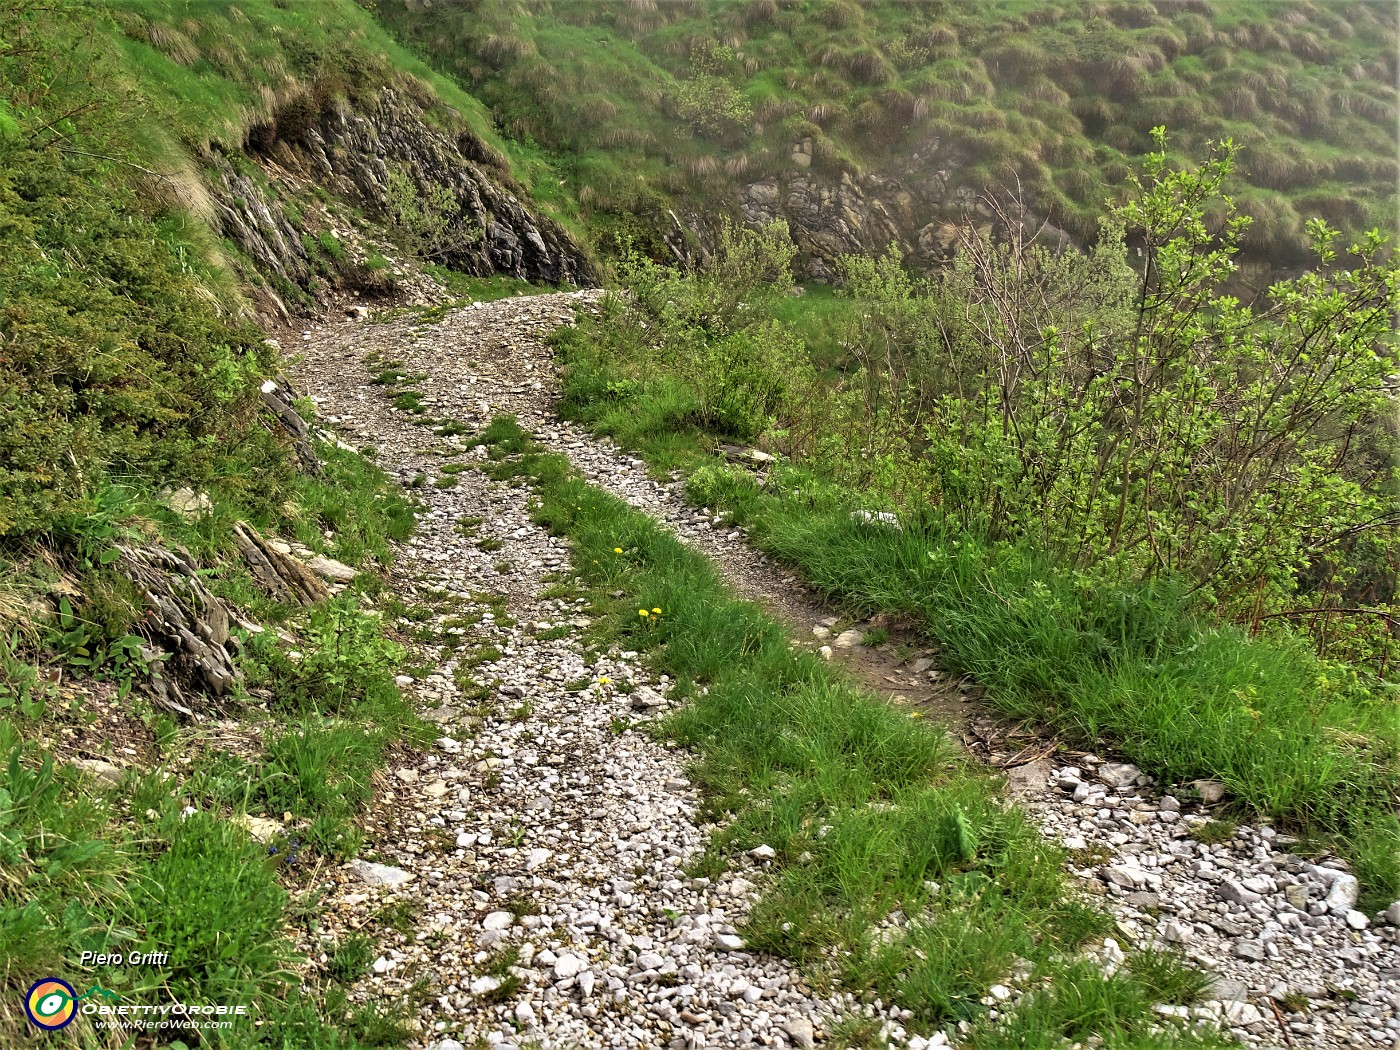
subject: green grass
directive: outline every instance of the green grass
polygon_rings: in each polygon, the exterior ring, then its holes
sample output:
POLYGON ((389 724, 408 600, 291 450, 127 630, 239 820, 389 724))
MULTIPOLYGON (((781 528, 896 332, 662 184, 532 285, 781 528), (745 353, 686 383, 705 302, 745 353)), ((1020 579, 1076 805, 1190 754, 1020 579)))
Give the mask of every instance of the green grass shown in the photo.
POLYGON ((833 180, 843 172, 902 171, 914 146, 936 141, 953 186, 984 192, 1016 172, 1021 185, 1052 220, 1078 237, 1090 238, 1124 161, 1146 149, 1148 128, 1166 122, 1185 152, 1199 154, 1205 140, 1231 135, 1254 156, 1246 172, 1261 218, 1245 248, 1256 258, 1303 258, 1304 242, 1291 211, 1322 215, 1350 233, 1393 226, 1396 175, 1394 139, 1396 22, 1392 12, 1361 4, 1300 7, 1285 20, 1269 5, 1235 3, 1205 8, 1020 4, 942 5, 877 2, 775 5, 747 0, 628 6, 593 2, 516 4, 489 0, 458 11, 389 0, 376 8, 383 23, 494 110, 514 142, 507 147, 518 170, 529 172, 538 198, 579 217, 605 248, 614 232, 630 233, 663 258, 658 232, 671 224, 665 209, 724 200, 745 183, 798 172, 788 157, 795 142, 811 139, 814 173, 833 180), (704 75, 736 94, 751 111, 747 119, 728 120, 712 106, 686 106, 704 75), (1310 193, 1317 180, 1341 181, 1337 194, 1310 193))
MULTIPOLYGON (((1142 979, 1128 972, 1110 980, 1071 959, 1073 951, 1112 930, 1109 918, 1068 898, 1057 852, 1019 812, 1003 805, 994 781, 970 766, 943 733, 854 688, 841 673, 811 654, 791 648, 786 631, 756 607, 731 596, 704 557, 688 549, 652 519, 576 477, 563 458, 532 451, 513 421, 499 419, 492 427, 503 445, 525 450, 520 467, 536 479, 537 521, 571 541, 575 570, 589 587, 602 618, 594 630, 602 639, 644 652, 653 672, 670 674, 690 703, 667 720, 664 731, 695 753, 692 774, 705 795, 708 816, 729 818, 695 871, 714 876, 732 853, 767 844, 777 852, 771 883, 742 931, 750 946, 794 958, 819 980, 838 980, 863 995, 898 1002, 914 1012, 916 1029, 985 1017, 979 998, 1023 958, 1071 999, 1096 1004, 1085 1020, 1112 1046, 1136 1046, 1156 1021, 1149 1008, 1169 965, 1163 962, 1142 979), (874 936, 880 922, 897 908, 914 919, 903 936, 886 942, 874 936), (664 612, 640 618, 638 608, 664 612)), ((1060 1026, 1070 1025, 1066 1010, 1052 1003, 1044 1008, 1060 1026)), ((987 1028, 988 1046, 1003 1032, 998 1024, 987 1028)))
MULTIPOLYGON (((107 581, 101 555, 117 540, 136 538, 182 545, 203 565, 212 590, 237 602, 241 615, 295 630, 297 659, 270 629, 246 635, 239 662, 252 695, 238 695, 248 732, 264 746, 248 758, 200 752, 189 736, 135 693, 126 702, 159 742, 162 764, 109 790, 54 762, 43 741, 86 715, 80 706, 64 710, 38 690, 39 701, 6 707, 0 720, 0 991, 0 1044, 18 1040, 26 1023, 18 1007, 27 984, 48 973, 101 982, 130 1002, 245 1002, 255 1014, 212 1045, 296 1050, 335 1046, 341 1050, 402 1045, 405 1035, 398 1007, 350 1006, 334 972, 302 989, 287 928, 307 905, 301 883, 322 860, 352 854, 373 778, 391 743, 423 744, 428 738, 393 683, 402 652, 383 638, 383 621, 366 609, 384 583, 370 572, 334 600, 308 610, 281 607, 260 592, 230 549, 231 524, 248 517, 352 563, 388 562, 390 541, 411 531, 414 511, 371 463, 352 453, 327 448, 319 475, 291 477, 284 505, 261 513, 239 502, 238 484, 212 483, 210 511, 190 523, 169 512, 148 485, 104 489, 87 514, 64 521, 51 552, 6 551, 7 586, 42 593, 59 571, 52 557, 90 558, 97 567, 77 576, 85 593, 72 606, 89 629, 115 635, 127 630, 138 609, 107 581), (76 962, 83 950, 169 952, 169 966, 81 972, 76 962), (230 819, 246 812, 290 819, 285 835, 258 844, 230 819), (187 755, 195 760, 188 769, 171 760, 187 755)), ((27 669, 50 659, 42 632, 6 640, 4 659, 27 669)))
POLYGON ((424 267, 425 271, 438 279, 444 286, 450 296, 462 303, 493 301, 506 298, 553 292, 560 290, 552 287, 547 288, 534 285, 527 281, 499 274, 487 277, 478 277, 465 274, 440 265, 431 264, 424 267))
POLYGON ((502 146, 485 106, 396 43, 365 9, 347 0, 312 0, 294 5, 262 0, 239 4, 236 11, 200 8, 197 19, 181 0, 123 0, 105 6, 120 28, 123 53, 146 90, 155 92, 154 110, 187 144, 204 146, 216 141, 238 149, 250 126, 275 116, 258 87, 300 87, 308 93, 319 86, 317 81, 360 77, 359 87, 377 87, 395 70, 423 79, 475 132, 498 149, 502 146))
MULTIPOLYGON (((693 503, 728 512, 758 546, 802 570, 807 581, 855 616, 883 610, 906 616, 938 650, 949 671, 971 675, 987 688, 987 701, 1012 718, 1029 720, 1088 746, 1114 746, 1167 784, 1208 777, 1225 782, 1239 814, 1269 819, 1342 848, 1357 866, 1371 903, 1386 903, 1400 893, 1400 824, 1387 806, 1400 784, 1395 767, 1400 741, 1393 700, 1345 668, 1319 662, 1303 639, 1286 636, 1249 638, 1241 629, 1200 623, 1170 586, 1121 588, 1077 578, 1023 547, 986 545, 947 526, 920 523, 896 530, 852 521, 851 511, 866 506, 860 495, 793 468, 777 471, 775 482, 761 491, 746 471, 709 465, 692 474, 688 496, 693 503)), ((650 461, 671 466, 704 462, 693 436, 679 458, 670 443, 655 438, 665 424, 634 411, 627 426, 647 436, 641 446, 650 461)))
MULTIPOLYGON (((823 387, 759 436, 793 444, 801 465, 765 465, 761 487, 754 471, 726 465, 711 453, 717 440, 735 440, 717 425, 701 426, 701 393, 745 382, 749 374, 718 355, 675 367, 653 349, 655 330, 634 337, 631 319, 605 313, 555 337, 565 363, 563 414, 642 452, 653 471, 681 471, 689 501, 746 528, 752 542, 794 567, 852 617, 890 611, 911 624, 936 648, 949 671, 973 676, 986 687, 988 701, 1011 718, 1028 721, 1089 747, 1118 749, 1166 784, 1216 778, 1226 783, 1237 818, 1266 819, 1312 838, 1311 848, 1344 850, 1366 885, 1368 904, 1383 905, 1400 893, 1400 824, 1391 808, 1399 785, 1400 729, 1393 686, 1366 667, 1317 658, 1308 638, 1280 626, 1252 635, 1244 628, 1217 624, 1214 612, 1170 580, 1137 584, 1065 568, 1023 543, 985 540, 913 499, 900 509, 897 529, 852 519, 852 511, 890 508, 902 479, 913 478, 903 493, 918 493, 919 457, 852 455, 850 446, 880 437, 873 423, 868 439, 857 424, 823 446, 820 432, 803 443, 793 433, 812 404, 850 396, 850 389, 823 387)), ((693 342, 663 331, 661 343, 683 361, 693 342)), ((673 299, 698 291, 689 284, 666 286, 673 299)), ((752 309, 792 309, 765 296, 752 309)), ((849 299, 837 309, 862 310, 861 302, 849 299)))

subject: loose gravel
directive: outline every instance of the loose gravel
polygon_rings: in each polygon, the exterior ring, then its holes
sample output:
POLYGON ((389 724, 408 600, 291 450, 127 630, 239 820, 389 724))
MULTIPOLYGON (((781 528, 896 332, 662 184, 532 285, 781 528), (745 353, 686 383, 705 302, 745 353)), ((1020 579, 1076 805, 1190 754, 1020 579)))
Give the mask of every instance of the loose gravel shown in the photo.
MULTIPOLYGON (((685 505, 676 480, 652 480, 641 462, 553 417, 557 373, 544 337, 601 294, 593 291, 476 303, 427 325, 408 315, 384 324, 356 320, 307 330, 293 372, 344 440, 374 450, 382 467, 407 484, 422 475, 423 515, 393 570, 402 599, 436 609, 428 623, 465 641, 427 649, 436 669, 405 686, 443 731, 433 751, 389 772, 367 835, 366 862, 339 871, 326 926, 334 937, 398 900, 416 918, 386 943, 357 993, 374 998, 416 995, 427 1048, 458 1050, 480 1038, 497 1047, 811 1047, 852 1011, 884 1017, 888 1044, 922 1050, 958 1035, 907 1036, 899 1007, 816 995, 786 962, 747 951, 738 931, 764 875, 763 850, 713 883, 684 874, 709 837, 680 755, 645 733, 645 723, 668 709, 668 681, 652 679, 633 652, 585 652, 586 617, 569 600, 540 597, 555 573, 568 575, 568 550, 529 520, 529 492, 469 470, 449 476, 442 466, 472 458, 464 440, 415 425, 369 377, 389 363, 414 376, 427 416, 452 418, 474 431, 505 412, 599 485, 662 521, 711 558, 738 592, 763 604, 891 699, 956 717, 959 698, 922 651, 906 659, 831 635, 839 621, 788 572, 749 546, 741 531, 685 505)), ((1400 1047, 1400 903, 1378 916, 1356 911, 1356 883, 1339 859, 1303 860, 1270 827, 1241 828, 1215 846, 1197 840, 1210 820, 1210 784, 1178 798, 1125 764, 1063 751, 1014 771, 1012 788, 1045 830, 1068 846, 1081 886, 1116 912, 1121 934, 1098 951, 1106 970, 1121 963, 1123 948, 1142 943, 1177 948, 1218 975, 1206 1004, 1186 1009, 1190 1016, 1225 1025, 1250 1045, 1298 1047, 1400 1047)))

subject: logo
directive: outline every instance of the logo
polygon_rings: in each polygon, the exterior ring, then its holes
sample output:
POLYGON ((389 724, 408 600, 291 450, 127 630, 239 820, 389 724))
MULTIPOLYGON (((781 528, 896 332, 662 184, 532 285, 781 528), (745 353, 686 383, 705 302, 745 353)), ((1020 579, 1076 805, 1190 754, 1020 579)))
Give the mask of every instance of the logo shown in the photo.
POLYGON ((72 986, 59 978, 45 978, 33 983, 26 996, 25 1009, 29 1020, 36 1026, 42 1029, 52 1031, 60 1030, 70 1024, 76 1013, 77 994, 72 986))

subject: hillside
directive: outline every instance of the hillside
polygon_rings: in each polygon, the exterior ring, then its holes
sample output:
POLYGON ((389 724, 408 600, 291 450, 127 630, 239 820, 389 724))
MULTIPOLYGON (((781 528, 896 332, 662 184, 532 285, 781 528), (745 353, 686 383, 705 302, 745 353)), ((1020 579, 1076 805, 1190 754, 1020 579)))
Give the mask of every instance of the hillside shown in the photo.
POLYGON ((1396 225, 1397 13, 1389 4, 1208 2, 1193 0, 983 4, 774 0, 626 3, 384 0, 376 15, 489 106, 498 129, 550 152, 580 215, 598 232, 619 228, 654 242, 672 208, 699 230, 719 211, 757 222, 784 216, 821 274, 842 251, 881 252, 891 240, 913 262, 929 266, 949 248, 953 224, 986 192, 1019 188, 1032 208, 1081 242, 1093 237, 1106 198, 1117 198, 1154 125, 1167 125, 1179 159, 1199 155, 1205 142, 1230 137, 1241 147, 1237 200, 1255 222, 1243 244, 1247 257, 1285 267, 1306 259, 1305 219, 1319 217, 1348 232, 1396 225))

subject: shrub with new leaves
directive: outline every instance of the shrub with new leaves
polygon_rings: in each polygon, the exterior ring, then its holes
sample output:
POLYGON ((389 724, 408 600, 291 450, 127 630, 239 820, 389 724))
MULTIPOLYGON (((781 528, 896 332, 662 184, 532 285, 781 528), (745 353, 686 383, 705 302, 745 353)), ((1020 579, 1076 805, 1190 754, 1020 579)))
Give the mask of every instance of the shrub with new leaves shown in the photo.
POLYGON ((628 246, 618 266, 620 281, 631 290, 633 307, 614 300, 603 323, 610 329, 609 339, 626 347, 642 373, 667 374, 681 381, 689 398, 692 422, 738 440, 749 441, 798 417, 816 378, 803 345, 790 328, 771 318, 772 301, 786 295, 792 283, 790 266, 795 249, 782 224, 756 231, 725 224, 719 230, 714 249, 704 268, 689 273, 660 265, 628 246))
POLYGON ((962 261, 940 280, 929 336, 942 355, 943 390, 924 405, 925 456, 937 466, 933 499, 968 526, 995 538, 1028 538, 1075 566, 1132 578, 1174 575, 1240 617, 1255 618, 1285 608, 1302 573, 1336 555, 1339 545, 1369 533, 1395 544, 1397 515, 1385 421, 1393 409, 1384 382, 1396 369, 1397 268, 1375 232, 1338 257, 1337 234, 1319 220, 1309 224, 1320 269, 1275 284, 1255 308, 1219 292, 1247 219, 1234 216, 1213 232, 1203 217, 1231 170, 1235 147, 1223 141, 1195 172, 1169 167, 1162 129, 1155 129, 1158 151, 1150 154, 1130 201, 1114 211, 1094 254, 1059 256, 1022 238, 998 245, 979 234, 964 235, 962 261), (1125 233, 1141 245, 1136 261, 1125 248, 1125 233))

